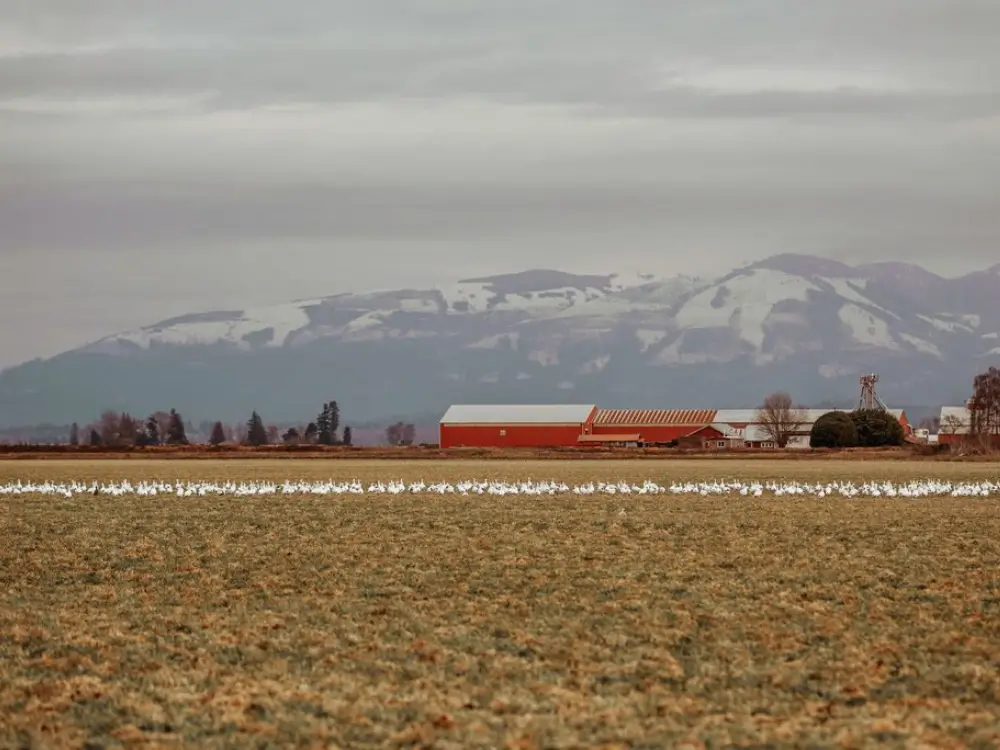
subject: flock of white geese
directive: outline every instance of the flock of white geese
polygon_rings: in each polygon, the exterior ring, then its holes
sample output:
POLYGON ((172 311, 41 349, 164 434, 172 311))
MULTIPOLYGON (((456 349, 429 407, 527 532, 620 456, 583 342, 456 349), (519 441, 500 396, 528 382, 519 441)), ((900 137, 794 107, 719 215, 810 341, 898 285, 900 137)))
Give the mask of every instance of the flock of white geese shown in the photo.
POLYGON ((649 480, 639 483, 623 482, 591 482, 576 484, 545 480, 510 481, 487 479, 476 480, 424 482, 382 481, 364 483, 359 480, 345 481, 159 481, 80 482, 20 481, 0 485, 0 496, 27 497, 51 496, 70 498, 83 495, 102 496, 134 496, 225 497, 317 495, 322 496, 394 495, 419 494, 465 496, 481 495, 500 496, 588 496, 652 495, 781 497, 789 496, 859 498, 917 498, 942 497, 990 498, 1000 495, 1000 481, 951 481, 928 479, 901 482, 883 481, 850 482, 758 481, 723 480, 675 482, 663 485, 649 480))

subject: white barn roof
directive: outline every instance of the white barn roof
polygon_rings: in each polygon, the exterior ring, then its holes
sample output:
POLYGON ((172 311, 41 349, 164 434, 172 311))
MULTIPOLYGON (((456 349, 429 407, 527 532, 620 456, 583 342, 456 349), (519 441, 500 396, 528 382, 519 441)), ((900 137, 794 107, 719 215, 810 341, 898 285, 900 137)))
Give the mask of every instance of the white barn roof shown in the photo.
POLYGON ((568 405, 564 404, 548 405, 462 405, 451 405, 440 421, 442 424, 584 424, 596 409, 596 405, 568 405))
POLYGON ((759 409, 720 409, 715 412, 714 422, 727 424, 738 423, 752 423, 756 421, 759 409))
POLYGON ((953 407, 945 406, 941 408, 940 417, 939 434, 955 434, 964 435, 969 434, 970 430, 971 414, 968 408, 964 406, 958 407, 953 407))
MULTIPOLYGON (((714 421, 728 424, 737 423, 757 424, 759 419, 757 419, 760 409, 721 409, 716 412, 714 421)), ((844 409, 840 409, 820 408, 821 409, 803 409, 805 423, 813 423, 825 414, 831 411, 849 411, 844 409)))

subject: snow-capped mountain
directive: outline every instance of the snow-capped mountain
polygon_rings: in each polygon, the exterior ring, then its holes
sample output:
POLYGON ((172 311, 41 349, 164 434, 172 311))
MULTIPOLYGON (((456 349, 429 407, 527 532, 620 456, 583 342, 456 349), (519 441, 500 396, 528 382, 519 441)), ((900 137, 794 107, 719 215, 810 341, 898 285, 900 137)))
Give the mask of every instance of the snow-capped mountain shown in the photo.
POLYGON ((672 289, 673 299, 695 287, 699 280, 679 277, 667 283, 650 274, 576 275, 555 271, 536 270, 521 273, 465 280, 431 289, 384 290, 298 301, 248 310, 217 311, 187 315, 108 337, 80 349, 84 352, 121 354, 137 347, 144 349, 160 346, 219 345, 247 352, 262 348, 297 347, 325 339, 358 342, 403 338, 424 338, 448 335, 472 318, 510 323, 554 317, 592 316, 611 310, 621 311, 630 305, 624 293, 638 289, 672 289))
POLYGON ((255 309, 196 313, 116 334, 45 361, 37 361, 0 373, 0 420, 8 424, 90 419, 104 407, 141 413, 169 405, 204 418, 240 419, 253 408, 274 419, 306 417, 322 402, 335 396, 352 419, 366 419, 391 414, 435 412, 459 401, 587 401, 612 406, 731 407, 756 405, 769 392, 781 387, 806 402, 852 399, 861 372, 880 371, 882 397, 908 403, 937 403, 965 398, 972 376, 1000 357, 1000 265, 956 279, 945 279, 914 265, 895 263, 853 266, 809 256, 779 255, 711 280, 681 276, 662 278, 646 274, 584 275, 539 270, 462 281, 432 289, 385 290, 300 301, 255 309))

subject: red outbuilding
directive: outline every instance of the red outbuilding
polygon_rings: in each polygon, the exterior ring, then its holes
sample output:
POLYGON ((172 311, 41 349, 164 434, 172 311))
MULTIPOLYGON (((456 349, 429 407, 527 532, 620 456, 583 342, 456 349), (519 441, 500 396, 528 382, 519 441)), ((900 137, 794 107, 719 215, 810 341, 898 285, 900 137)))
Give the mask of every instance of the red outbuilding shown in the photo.
POLYGON ((564 447, 577 446, 580 436, 590 434, 597 407, 593 405, 452 405, 439 422, 439 443, 442 448, 463 447, 564 447))
POLYGON ((711 425, 715 417, 715 409, 652 410, 615 409, 599 409, 593 423, 593 435, 606 434, 638 433, 645 443, 667 443, 687 436, 699 428, 711 425))

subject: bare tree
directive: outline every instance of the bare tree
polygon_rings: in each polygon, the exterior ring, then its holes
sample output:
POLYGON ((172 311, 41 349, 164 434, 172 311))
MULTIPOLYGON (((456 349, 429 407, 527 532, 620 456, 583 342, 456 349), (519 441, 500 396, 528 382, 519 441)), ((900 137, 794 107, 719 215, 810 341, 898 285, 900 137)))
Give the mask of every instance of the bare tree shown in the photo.
POLYGON ((386 439, 389 445, 396 446, 407 446, 412 445, 415 441, 416 433, 415 426, 410 423, 404 423, 400 421, 386 428, 386 439))
POLYGON ((806 423, 806 413, 802 407, 794 405, 791 396, 785 392, 775 392, 766 397, 756 416, 756 422, 760 425, 763 432, 780 448, 785 448, 793 435, 804 427, 806 423))
POLYGON ((101 438, 101 444, 107 446, 113 446, 118 444, 119 439, 120 417, 119 413, 112 410, 104 410, 99 418, 97 429, 101 438))
POLYGON ((939 432, 946 434, 957 434, 966 426, 962 418, 955 414, 948 414, 940 422, 939 432))
POLYGON ((984 448, 991 448, 997 442, 1000 435, 1000 369, 992 367, 986 372, 974 377, 974 393, 968 404, 969 416, 969 428, 970 438, 978 443, 984 448))

